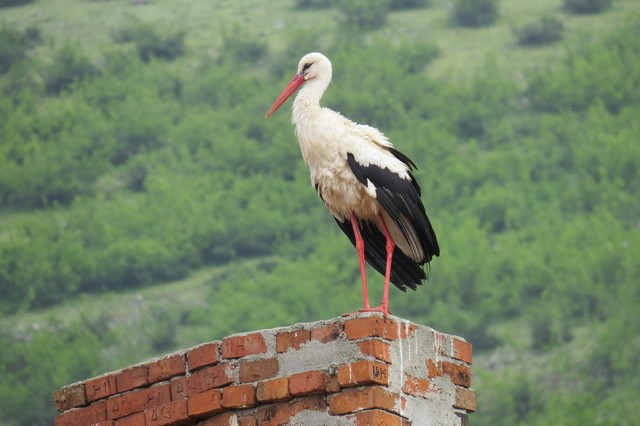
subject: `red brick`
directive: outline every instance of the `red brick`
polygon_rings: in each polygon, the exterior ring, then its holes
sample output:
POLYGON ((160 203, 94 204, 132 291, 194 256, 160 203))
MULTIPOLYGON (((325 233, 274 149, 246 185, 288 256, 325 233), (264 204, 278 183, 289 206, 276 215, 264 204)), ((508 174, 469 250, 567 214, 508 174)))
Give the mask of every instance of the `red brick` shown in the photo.
POLYGON ((244 414, 239 420, 239 426, 258 426, 258 422, 256 418, 252 415, 244 414))
POLYGON ((99 422, 91 424, 90 426, 114 426, 114 421, 112 420, 104 420, 99 422))
POLYGON ((185 399, 169 402, 159 406, 146 409, 144 413, 145 417, 145 426, 159 426, 182 425, 190 423, 187 411, 187 402, 185 399))
POLYGON ((404 400, 400 395, 390 392, 384 388, 379 386, 370 386, 368 387, 351 389, 329 396, 329 413, 333 415, 340 415, 357 412, 368 409, 379 408, 387 411, 401 413, 404 407, 404 400))
POLYGON ((356 318, 345 321, 344 328, 346 335, 349 340, 354 340, 369 337, 379 337, 388 340, 396 340, 398 337, 398 331, 404 327, 399 327, 397 322, 390 320, 386 320, 380 316, 370 316, 372 317, 356 318))
POLYGON ((187 352, 187 361, 190 371, 193 371, 204 366, 213 365, 217 364, 220 360, 219 353, 219 342, 211 342, 195 347, 187 352))
POLYGON ((474 391, 470 389, 465 388, 456 386, 455 403, 454 401, 453 407, 463 409, 469 412, 476 412, 476 396, 474 391))
POLYGON ((117 393, 115 375, 110 374, 91 379, 85 382, 85 388, 87 400, 89 402, 108 397, 117 393))
POLYGON ((226 408, 246 408, 255 406, 257 402, 255 388, 249 384, 244 384, 242 385, 236 385, 225 388, 222 395, 222 406, 226 408))
POLYGON ((62 388, 54 392, 52 396, 55 406, 60 413, 76 407, 82 406, 87 404, 87 400, 85 390, 85 383, 77 383, 62 388))
POLYGON ((289 380, 286 376, 282 378, 278 378, 261 382, 257 384, 256 395, 257 400, 261 402, 270 402, 285 401, 292 398, 289 389, 289 380))
POLYGON ((187 398, 188 389, 187 386, 187 377, 181 377, 174 379, 170 382, 170 386, 171 400, 174 401, 179 399, 183 399, 187 398))
POLYGON ((187 380, 187 395, 190 396, 194 394, 200 393, 206 390, 226 386, 234 381, 232 367, 227 363, 201 369, 190 375, 187 380))
POLYGON ((277 358, 269 358, 267 359, 263 359, 245 362, 240 365, 239 379, 241 383, 253 382, 274 377, 279 373, 279 363, 277 358))
POLYGON ((304 372, 292 375, 289 379, 289 392, 294 396, 298 396, 317 393, 324 393, 324 372, 315 370, 317 371, 312 371, 304 372))
POLYGON ((340 391, 341 388, 339 383, 337 371, 334 374, 328 373, 325 374, 325 392, 328 393, 334 393, 340 391))
POLYGON ((118 419, 114 421, 115 426, 145 426, 145 417, 144 412, 139 412, 123 418, 118 419))
POLYGON ((454 348, 453 357, 456 359, 460 360, 469 364, 472 364, 472 344, 457 338, 454 338, 453 341, 454 348))
POLYGON ((390 347, 389 343, 380 340, 374 339, 376 340, 369 340, 357 343, 361 351, 365 355, 370 356, 390 364, 391 361, 390 354, 390 347))
POLYGON ((127 416, 131 414, 144 411, 145 409, 160 405, 170 402, 170 384, 163 384, 165 385, 155 386, 150 388, 138 390, 114 397, 107 401, 107 419, 116 419, 127 416))
POLYGON ((249 355, 264 353, 267 349, 266 343, 261 333, 253 333, 249 334, 236 336, 231 336, 222 340, 222 357, 225 358, 230 359, 243 357, 249 355))
POLYGON ((428 359, 427 362, 428 378, 435 378, 445 375, 449 376, 454 384, 468 388, 471 384, 471 369, 466 365, 458 364, 445 361, 440 361, 436 364, 432 359, 428 359))
POLYGON ((135 366, 137 367, 132 367, 115 374, 117 390, 118 394, 132 389, 148 385, 148 371, 146 366, 135 366))
POLYGON ((359 412, 359 413, 346 417, 357 425, 394 426, 408 426, 412 424, 409 421, 401 416, 376 409, 359 412))
POLYGON ((407 374, 405 377, 405 381, 404 385, 402 389, 404 393, 420 397, 426 397, 429 390, 430 384, 428 380, 417 378, 407 374))
POLYGON ((199 426, 225 426, 238 425, 240 421, 236 413, 228 413, 220 414, 214 417, 208 419, 200 423, 199 422, 199 426))
POLYGON ((279 354, 287 351, 291 349, 297 350, 304 344, 309 342, 310 338, 310 331, 306 330, 293 330, 295 331, 281 332, 276 335, 276 350, 279 354))
POLYGON ((341 365, 338 369, 338 381, 342 387, 355 386, 363 384, 379 384, 388 385, 389 379, 388 365, 376 361, 362 360, 346 365, 341 365))
POLYGON ((321 343, 327 343, 335 340, 339 338, 341 333, 341 329, 339 323, 334 323, 319 327, 311 330, 310 336, 311 340, 319 341, 321 343))
POLYGON ((148 383, 151 384, 169 379, 176 376, 185 374, 186 370, 184 356, 180 354, 176 354, 167 356, 147 364, 148 370, 148 383))
MULTIPOLYGON (((319 395, 315 396, 311 396, 299 399, 293 401, 267 405, 261 407, 254 413, 259 425, 283 425, 289 423, 290 418, 303 411, 315 411, 326 412, 326 402, 324 396, 319 395)), ((214 426, 208 424, 206 426, 214 426)))
POLYGON ((72 409, 55 418, 54 422, 55 426, 72 426, 93 424, 98 423, 107 419, 106 410, 104 401, 103 401, 92 404, 87 407, 72 409))
POLYGON ((220 389, 212 389, 201 393, 190 396, 187 402, 188 412, 189 416, 196 418, 210 416, 226 410, 222 406, 222 393, 220 389))

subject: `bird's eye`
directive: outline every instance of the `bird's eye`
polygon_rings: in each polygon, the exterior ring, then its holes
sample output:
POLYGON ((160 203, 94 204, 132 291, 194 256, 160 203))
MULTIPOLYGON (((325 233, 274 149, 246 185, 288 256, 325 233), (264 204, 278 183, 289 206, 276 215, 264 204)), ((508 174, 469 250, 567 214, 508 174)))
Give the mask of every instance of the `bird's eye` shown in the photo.
POLYGON ((308 70, 311 66, 313 64, 309 63, 307 63, 303 66, 302 71, 304 72, 308 70))

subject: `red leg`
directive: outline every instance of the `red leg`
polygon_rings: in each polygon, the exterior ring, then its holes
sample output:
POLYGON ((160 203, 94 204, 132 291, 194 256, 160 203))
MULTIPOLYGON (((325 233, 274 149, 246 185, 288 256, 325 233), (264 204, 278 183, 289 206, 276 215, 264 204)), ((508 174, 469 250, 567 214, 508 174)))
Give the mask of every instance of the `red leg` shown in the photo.
POLYGON ((365 258, 365 245, 360 232, 357 218, 352 214, 351 218, 350 218, 355 237, 356 243, 356 249, 359 255, 360 264, 362 281, 363 293, 364 306, 363 310, 370 310, 370 306, 368 296, 368 291, 366 279, 365 258))
POLYGON ((382 302, 379 308, 384 313, 385 317, 389 314, 388 294, 389 290, 390 278, 392 263, 393 252, 395 248, 395 243, 392 238, 388 230, 381 212, 378 217, 379 223, 382 230, 385 236, 386 240, 386 250, 387 254, 386 263, 385 280, 384 285, 382 302))

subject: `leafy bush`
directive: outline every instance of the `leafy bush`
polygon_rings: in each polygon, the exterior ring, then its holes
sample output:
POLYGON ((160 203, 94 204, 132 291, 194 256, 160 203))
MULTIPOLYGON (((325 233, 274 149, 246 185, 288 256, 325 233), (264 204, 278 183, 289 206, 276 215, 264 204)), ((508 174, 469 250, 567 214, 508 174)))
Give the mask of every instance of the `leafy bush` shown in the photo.
POLYGON ((357 30, 372 30, 385 24, 389 10, 390 4, 390 0, 381 0, 373 2, 366 0, 339 0, 338 7, 344 18, 344 24, 347 28, 357 30))
POLYGON ((21 31, 9 26, 3 25, 0 29, 0 74, 6 73, 10 68, 12 64, 25 58, 27 51, 42 41, 41 33, 39 28, 34 26, 21 31))
POLYGON ((332 7, 335 1, 336 0, 296 0, 296 8, 301 9, 324 9, 332 7))
POLYGON ((568 11, 572 13, 579 14, 594 14, 602 12, 612 6, 613 0, 564 0, 564 8, 568 11))
POLYGON ((498 0, 454 0, 452 22, 456 25, 467 27, 480 27, 492 25, 498 19, 498 0))
POLYGON ((546 16, 536 22, 533 22, 521 28, 517 28, 513 30, 517 38, 517 44, 521 46, 538 46, 552 43, 562 38, 564 29, 562 21, 554 17, 546 16))
POLYGON ((35 0, 0 0, 0 8, 18 6, 28 4, 33 2, 35 0))
POLYGON ((165 30, 161 33, 153 24, 146 23, 135 18, 131 18, 131 22, 127 25, 114 31, 112 35, 113 40, 118 43, 125 43, 132 42, 136 45, 140 58, 147 63, 152 57, 167 60, 172 60, 180 56, 184 55, 185 51, 184 39, 186 34, 186 30, 165 30))
POLYGON ((402 10, 411 9, 424 8, 428 6, 430 0, 392 0, 390 6, 391 10, 402 10))
POLYGON ((53 57, 53 62, 45 69, 43 77, 45 86, 45 90, 48 94, 57 95, 64 90, 69 88, 74 81, 79 81, 91 76, 98 74, 98 70, 87 57, 78 52, 78 48, 70 44, 65 44, 61 49, 56 52, 53 57))

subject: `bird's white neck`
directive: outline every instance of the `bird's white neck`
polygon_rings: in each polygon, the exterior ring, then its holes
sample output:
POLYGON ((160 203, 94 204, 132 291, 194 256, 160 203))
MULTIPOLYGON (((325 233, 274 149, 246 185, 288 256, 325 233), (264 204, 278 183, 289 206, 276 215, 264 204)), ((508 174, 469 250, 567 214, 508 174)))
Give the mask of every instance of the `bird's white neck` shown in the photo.
POLYGON ((292 116, 292 121, 298 131, 301 125, 302 126, 309 124, 310 120, 321 110, 320 101, 324 93, 330 82, 330 79, 328 80, 317 78, 305 83, 300 89, 293 103, 292 116))

